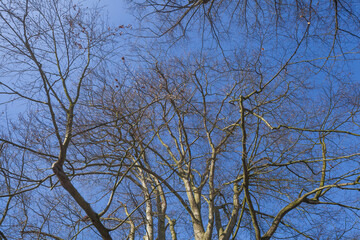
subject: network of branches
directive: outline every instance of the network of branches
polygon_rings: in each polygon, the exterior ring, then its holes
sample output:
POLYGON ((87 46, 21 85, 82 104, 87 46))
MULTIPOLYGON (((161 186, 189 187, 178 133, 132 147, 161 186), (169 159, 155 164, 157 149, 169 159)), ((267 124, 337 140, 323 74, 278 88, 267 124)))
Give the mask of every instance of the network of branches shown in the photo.
POLYGON ((133 11, 133 26, 118 23, 114 27, 108 23, 103 9, 68 0, 0 0, 0 185, 0 239, 143 239, 147 240, 184 239, 208 240, 213 239, 360 239, 359 219, 360 161, 360 98, 359 73, 355 66, 360 61, 360 7, 357 1, 282 0, 201 0, 177 1, 129 0, 127 4, 133 11))

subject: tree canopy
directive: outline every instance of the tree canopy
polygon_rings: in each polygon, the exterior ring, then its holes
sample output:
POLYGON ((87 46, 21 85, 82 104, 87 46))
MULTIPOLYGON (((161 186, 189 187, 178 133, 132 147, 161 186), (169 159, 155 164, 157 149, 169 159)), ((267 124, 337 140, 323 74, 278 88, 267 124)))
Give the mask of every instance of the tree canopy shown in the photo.
POLYGON ((103 8, 91 7, 69 0, 35 0, 17 1, 0 1, 0 103, 2 108, 0 138, 0 239, 194 239, 198 240, 215 239, 360 239, 359 227, 360 153, 359 143, 360 131, 359 55, 360 7, 358 1, 268 0, 208 0, 188 1, 166 0, 128 0, 134 19, 134 24, 109 26, 103 8))

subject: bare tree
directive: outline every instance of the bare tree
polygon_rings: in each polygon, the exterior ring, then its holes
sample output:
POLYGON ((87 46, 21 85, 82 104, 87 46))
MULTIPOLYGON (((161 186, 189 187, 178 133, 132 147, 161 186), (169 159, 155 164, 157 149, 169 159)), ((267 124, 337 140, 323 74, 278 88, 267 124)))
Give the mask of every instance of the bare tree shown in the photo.
POLYGON ((102 20, 100 11, 86 9, 70 1, 43 1, 29 0, 24 3, 5 1, 0 4, 1 95, 6 97, 5 106, 21 106, 19 117, 15 119, 11 110, 5 115, 1 134, 0 181, 3 187, 0 193, 0 236, 4 239, 161 239, 349 239, 358 237, 359 152, 359 96, 357 80, 350 75, 352 60, 358 58, 359 13, 353 8, 352 2, 336 1, 321 2, 307 1, 144 1, 138 4, 145 15, 141 17, 143 28, 151 32, 134 32, 127 41, 137 34, 154 34, 162 38, 140 39, 126 57, 118 48, 124 25, 109 29, 102 20))
POLYGON ((219 62, 212 63, 211 59, 184 62, 183 60, 175 59, 162 64, 158 62, 150 74, 148 68, 143 83, 154 97, 163 96, 163 100, 155 103, 151 122, 157 138, 147 145, 153 159, 151 168, 146 166, 147 171, 160 179, 169 192, 168 197, 175 195, 180 206, 168 207, 169 217, 185 215, 184 225, 191 221, 194 239, 227 239, 239 237, 253 236, 257 239, 266 239, 280 237, 294 238, 300 236, 311 239, 320 237, 319 230, 325 235, 339 232, 339 239, 344 234, 357 234, 341 227, 316 221, 307 219, 307 215, 329 214, 330 218, 341 220, 357 212, 356 196, 350 193, 358 190, 359 167, 349 168, 345 166, 351 162, 356 165, 356 159, 359 154, 357 148, 340 149, 339 139, 357 138, 356 125, 351 126, 350 116, 358 112, 358 103, 342 105, 340 101, 355 101, 353 97, 328 93, 334 89, 324 90, 324 98, 327 94, 332 96, 332 100, 316 99, 303 97, 299 99, 297 93, 306 91, 311 95, 319 93, 317 88, 309 89, 305 87, 311 80, 298 78, 297 82, 281 77, 267 80, 263 89, 256 80, 256 74, 245 72, 225 72, 221 74, 219 62), (343 200, 340 196, 342 191, 349 191, 348 198, 343 200), (302 107, 315 105, 319 106, 315 109, 307 110, 302 107), (345 109, 350 115, 344 115, 335 109, 345 109), (173 215, 170 212, 172 208, 182 211, 173 215), (338 206, 330 212, 326 205, 338 206), (337 102, 338 106, 327 105, 332 101, 337 102), (339 126, 348 125, 348 132, 339 126), (163 169, 160 175, 158 169, 161 164, 163 169), (316 229, 310 230, 314 224, 316 229))
POLYGON ((158 137, 165 150, 159 153, 159 147, 153 147, 163 158, 164 164, 174 171, 183 183, 186 201, 177 196, 193 225, 193 234, 196 239, 212 239, 216 228, 218 238, 228 239, 244 233, 241 229, 257 239, 264 239, 300 236, 313 239, 329 234, 334 238, 340 239, 349 234, 356 221, 348 228, 328 223, 321 224, 318 217, 342 221, 353 213, 357 216, 358 207, 355 194, 358 189, 358 168, 357 164, 358 148, 350 146, 344 142, 355 141, 359 134, 357 125, 358 101, 357 83, 347 73, 341 59, 349 61, 348 56, 358 59, 358 43, 359 15, 355 2, 335 1, 324 2, 302 1, 285 2, 253 1, 130 1, 139 8, 142 35, 160 36, 150 64, 155 71, 144 82, 159 78, 166 83, 150 83, 149 90, 155 86, 167 87, 168 103, 155 112, 163 112, 163 121, 156 126, 167 130, 159 131, 158 137), (218 160, 226 151, 228 159, 238 159, 232 163, 218 160), (225 166, 226 176, 214 183, 225 166), (200 157, 193 153, 199 148, 206 149, 200 157), (192 52, 190 60, 184 60, 184 52, 192 52), (341 197, 344 190, 349 192, 346 200, 341 197), (228 168, 238 170, 232 176, 228 168), (164 54, 159 53, 159 49, 169 49, 164 54), (185 84, 187 88, 178 92, 185 84), (202 119, 202 124, 198 123, 196 119, 202 119), (188 126, 197 123, 196 127, 188 126))
MULTIPOLYGON (((48 218, 61 202, 59 195, 49 209, 37 202, 43 197, 47 197, 48 193, 44 189, 52 189, 58 185, 55 175, 62 186, 87 215, 101 236, 105 239, 110 239, 109 230, 101 221, 99 215, 73 184, 64 167, 71 169, 71 165, 66 166, 67 157, 74 133, 74 122, 76 118, 76 110, 85 80, 91 71, 104 61, 104 57, 112 52, 112 37, 119 33, 117 29, 111 30, 106 29, 99 21, 98 13, 84 10, 71 1, 27 1, 23 2, 13 1, 2 1, 0 5, 1 31, 0 36, 2 56, 2 82, 3 94, 14 96, 9 100, 30 105, 29 111, 24 110, 19 122, 7 126, 9 134, 14 138, 6 137, 5 131, 2 142, 21 151, 22 160, 17 161, 16 166, 20 164, 19 171, 10 167, 4 167, 4 179, 13 178, 12 173, 19 182, 18 187, 8 189, 7 197, 11 198, 31 190, 37 192, 29 194, 29 200, 23 200, 25 221, 18 219, 22 237, 27 238, 27 235, 40 237, 45 236, 56 238, 52 233, 43 231, 44 226, 55 219, 48 218), (33 208, 31 215, 38 215, 43 221, 40 227, 37 218, 32 224, 27 218, 34 218, 29 216, 28 207, 33 208), (53 174, 48 171, 52 168, 53 174)), ((52 227, 47 227, 50 232, 59 231, 52 227)), ((64 221, 65 226, 74 220, 69 219, 64 221)))

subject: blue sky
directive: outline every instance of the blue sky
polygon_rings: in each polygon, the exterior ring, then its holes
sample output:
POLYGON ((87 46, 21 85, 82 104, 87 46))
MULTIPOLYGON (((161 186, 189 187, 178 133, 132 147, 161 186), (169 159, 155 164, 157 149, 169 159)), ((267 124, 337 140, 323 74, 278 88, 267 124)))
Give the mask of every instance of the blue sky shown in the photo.
POLYGON ((124 0, 91 0, 87 1, 84 1, 83 4, 89 4, 91 7, 91 4, 99 4, 99 6, 103 6, 106 12, 108 13, 109 17, 109 23, 113 25, 126 24, 131 24, 132 20, 132 16, 130 15, 128 10, 128 6, 124 0))
MULTIPOLYGON (((99 4, 100 6, 104 6, 104 10, 108 13, 109 17, 109 24, 115 26, 122 25, 135 24, 135 20, 131 17, 128 11, 128 7, 125 0, 100 0, 98 1, 92 0, 88 1, 84 1, 83 4, 86 5, 99 4)), ((360 81, 360 60, 349 62, 349 66, 353 73, 352 77, 353 81, 360 81)), ((20 105, 8 105, 11 115, 15 117, 15 114, 23 109, 20 105)), ((4 102, 8 96, 0 95, 0 102, 4 102)), ((359 59, 359 54, 348 57, 352 59, 356 58, 359 59)), ((4 105, 0 105, 0 110, 3 110, 4 105)), ((3 121, 3 116, 1 116, 0 121, 3 121)))

